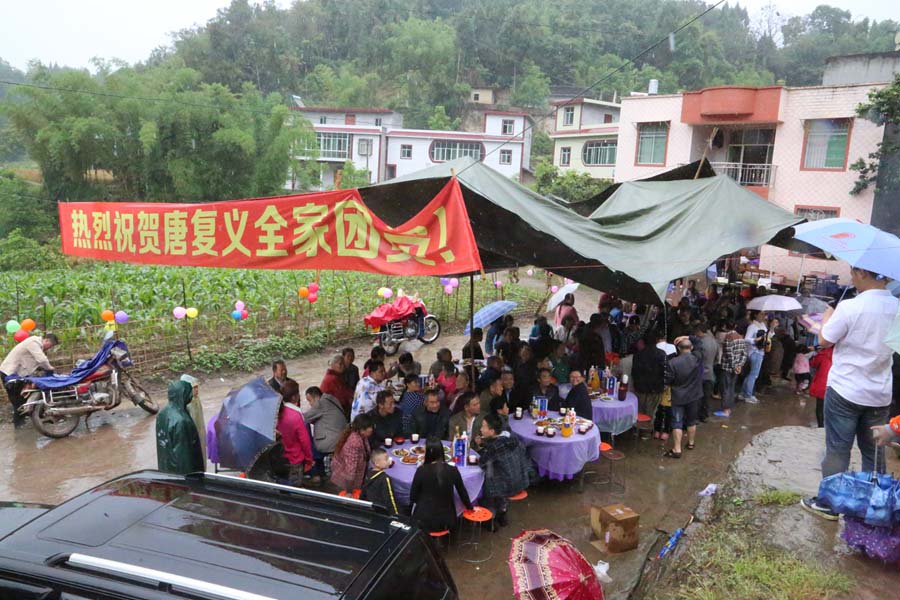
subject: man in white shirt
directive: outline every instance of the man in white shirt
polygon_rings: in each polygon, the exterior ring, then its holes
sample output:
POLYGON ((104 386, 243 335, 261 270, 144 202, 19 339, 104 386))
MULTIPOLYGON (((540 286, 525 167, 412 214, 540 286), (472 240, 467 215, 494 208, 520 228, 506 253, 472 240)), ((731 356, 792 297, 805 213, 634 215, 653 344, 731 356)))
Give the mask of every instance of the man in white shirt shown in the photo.
MULTIPOLYGON (((852 447, 855 438, 862 455, 862 470, 884 472, 884 456, 881 452, 876 465, 876 446, 870 428, 887 422, 892 398, 892 350, 883 342, 900 303, 885 289, 887 281, 883 276, 861 269, 853 268, 851 272, 852 282, 858 293, 856 298, 841 302, 835 310, 826 312, 820 337, 822 347, 834 346, 833 361, 828 377, 824 409, 826 437, 826 452, 822 464, 823 478, 848 470, 852 447)), ((832 521, 837 519, 831 508, 814 498, 802 500, 803 508, 832 521)))
POLYGON ((54 370, 45 353, 58 344, 58 339, 54 334, 48 333, 42 337, 36 336, 28 337, 14 347, 0 365, 0 379, 3 383, 13 409, 13 421, 16 428, 21 427, 25 422, 26 418, 19 414, 18 409, 26 402, 21 393, 26 382, 21 378, 35 375, 37 371, 51 372, 54 370))
POLYGON ((380 361, 371 361, 369 364, 369 374, 362 378, 357 385, 351 410, 350 422, 352 422, 357 415, 367 413, 375 407, 377 394, 387 388, 385 381, 387 377, 384 363, 380 361))

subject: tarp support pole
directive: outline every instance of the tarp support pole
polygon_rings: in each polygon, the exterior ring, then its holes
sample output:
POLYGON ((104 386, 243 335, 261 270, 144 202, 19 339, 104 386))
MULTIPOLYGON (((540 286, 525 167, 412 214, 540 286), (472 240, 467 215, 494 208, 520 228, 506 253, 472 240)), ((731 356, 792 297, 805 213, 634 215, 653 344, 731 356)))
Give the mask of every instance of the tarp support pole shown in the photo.
MULTIPOLYGON (((470 305, 469 318, 470 338, 469 337, 470 344, 474 339, 474 289, 474 274, 470 274, 469 281, 469 297, 470 305)), ((473 364, 474 366, 474 353, 472 356, 473 364)), ((469 347, 474 349, 474 343, 469 347)), ((474 384, 474 382, 470 382, 470 384, 474 384)))

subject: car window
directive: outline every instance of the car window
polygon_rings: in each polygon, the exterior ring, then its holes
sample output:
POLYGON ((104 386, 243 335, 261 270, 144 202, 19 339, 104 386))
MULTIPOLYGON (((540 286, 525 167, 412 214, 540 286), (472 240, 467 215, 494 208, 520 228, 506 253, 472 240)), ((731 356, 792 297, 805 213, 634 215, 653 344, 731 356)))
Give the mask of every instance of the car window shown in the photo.
POLYGON ((367 598, 371 600, 396 600, 398 590, 403 590, 404 597, 420 600, 449 600, 456 597, 437 564, 430 549, 426 547, 421 538, 416 538, 410 542, 395 560, 367 598))

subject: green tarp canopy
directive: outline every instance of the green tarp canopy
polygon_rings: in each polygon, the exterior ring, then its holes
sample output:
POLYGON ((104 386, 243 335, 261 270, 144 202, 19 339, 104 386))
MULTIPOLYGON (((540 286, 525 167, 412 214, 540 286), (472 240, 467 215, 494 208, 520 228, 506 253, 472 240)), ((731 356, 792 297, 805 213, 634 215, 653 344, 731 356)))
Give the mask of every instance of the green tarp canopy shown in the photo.
POLYGON ((532 264, 599 290, 611 292, 623 298, 640 303, 657 303, 665 299, 666 288, 670 280, 700 272, 719 257, 746 247, 761 245, 780 234, 790 236, 790 232, 781 231, 802 220, 767 202, 722 176, 696 180, 623 183, 589 219, 536 193, 468 156, 431 167, 407 176, 359 190, 368 207, 390 226, 399 226, 420 211, 446 183, 453 172, 457 175, 483 264, 488 272, 532 264))

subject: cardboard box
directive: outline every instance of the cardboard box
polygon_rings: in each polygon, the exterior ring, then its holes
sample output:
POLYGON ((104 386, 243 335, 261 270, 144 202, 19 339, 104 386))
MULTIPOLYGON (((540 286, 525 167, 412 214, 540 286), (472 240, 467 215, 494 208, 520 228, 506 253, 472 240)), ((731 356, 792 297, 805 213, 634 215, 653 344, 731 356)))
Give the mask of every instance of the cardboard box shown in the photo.
POLYGON ((629 551, 637 547, 639 540, 639 514, 622 504, 615 504, 602 507, 592 507, 591 514, 591 523, 593 531, 608 551, 614 553, 629 551))

